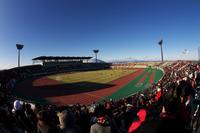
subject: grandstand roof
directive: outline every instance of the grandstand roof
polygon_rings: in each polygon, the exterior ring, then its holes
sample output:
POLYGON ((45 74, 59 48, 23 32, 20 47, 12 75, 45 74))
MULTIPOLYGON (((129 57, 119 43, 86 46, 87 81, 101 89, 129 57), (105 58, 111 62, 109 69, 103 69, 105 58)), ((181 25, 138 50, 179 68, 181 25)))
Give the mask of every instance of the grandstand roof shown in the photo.
POLYGON ((91 57, 84 57, 86 56, 82 57, 80 57, 76 56, 78 57, 70 56, 40 56, 32 59, 33 60, 81 60, 88 59, 86 60, 93 58, 91 57))

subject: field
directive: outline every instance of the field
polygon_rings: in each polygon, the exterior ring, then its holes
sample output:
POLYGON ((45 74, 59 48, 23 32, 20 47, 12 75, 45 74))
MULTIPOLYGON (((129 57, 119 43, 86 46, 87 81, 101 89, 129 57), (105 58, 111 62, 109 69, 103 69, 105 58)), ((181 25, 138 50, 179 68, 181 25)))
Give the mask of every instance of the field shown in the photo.
POLYGON ((68 73, 53 75, 47 77, 54 80, 60 81, 64 83, 72 83, 89 82, 97 83, 101 84, 108 83, 119 78, 132 73, 136 71, 136 69, 109 69, 105 70, 92 71, 82 72, 68 73))
POLYGON ((19 83, 16 88, 15 93, 18 96, 22 97, 26 99, 31 100, 38 102, 51 103, 59 105, 80 103, 85 104, 89 104, 95 101, 97 102, 108 99, 112 99, 116 100, 133 94, 145 89, 154 82, 158 82, 158 80, 162 77, 163 73, 160 69, 145 68, 147 69, 139 68, 133 69, 113 69, 93 71, 66 73, 56 74, 47 76, 37 77, 25 80, 19 83))

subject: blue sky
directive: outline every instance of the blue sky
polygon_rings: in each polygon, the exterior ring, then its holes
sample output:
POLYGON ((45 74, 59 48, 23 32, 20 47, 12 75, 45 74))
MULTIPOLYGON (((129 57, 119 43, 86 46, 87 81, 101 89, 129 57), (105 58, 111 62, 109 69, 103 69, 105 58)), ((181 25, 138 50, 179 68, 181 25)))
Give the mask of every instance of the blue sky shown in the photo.
POLYGON ((157 43, 162 38, 164 41, 163 45, 164 55, 164 59, 172 60, 181 59, 197 59, 197 49, 200 45, 200 0, 0 0, 0 69, 17 66, 17 51, 15 45, 17 42, 26 45, 22 51, 22 65, 32 64, 31 58, 42 55, 71 56, 93 56, 92 49, 100 49, 99 58, 107 61, 119 59, 125 59, 129 58, 138 59, 147 59, 149 60, 160 59, 160 49, 157 43), (184 49, 190 50, 188 54, 183 54, 184 49))

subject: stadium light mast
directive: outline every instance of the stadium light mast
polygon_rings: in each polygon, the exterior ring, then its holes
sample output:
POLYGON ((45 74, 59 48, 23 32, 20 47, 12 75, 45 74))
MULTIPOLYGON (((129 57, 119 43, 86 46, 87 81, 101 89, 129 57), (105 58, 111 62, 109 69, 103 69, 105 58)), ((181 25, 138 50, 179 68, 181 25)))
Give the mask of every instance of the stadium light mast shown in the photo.
POLYGON ((198 62, 200 62, 200 47, 198 47, 198 62))
POLYGON ((163 49, 162 48, 163 40, 161 40, 157 43, 160 45, 161 51, 161 60, 163 63, 163 49))
POLYGON ((96 62, 97 64, 97 53, 100 51, 98 50, 97 49, 92 51, 95 53, 96 62))
POLYGON ((20 67, 20 52, 24 46, 25 45, 20 44, 16 44, 16 47, 18 51, 18 67, 20 67))

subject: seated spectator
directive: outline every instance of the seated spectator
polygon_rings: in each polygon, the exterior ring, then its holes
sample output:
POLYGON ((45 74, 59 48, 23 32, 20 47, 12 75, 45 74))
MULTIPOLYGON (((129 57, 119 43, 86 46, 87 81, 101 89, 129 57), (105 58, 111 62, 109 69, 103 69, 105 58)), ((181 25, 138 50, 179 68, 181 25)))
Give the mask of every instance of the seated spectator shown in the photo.
POLYGON ((14 102, 14 106, 12 112, 13 110, 13 115, 16 122, 16 127, 18 127, 18 130, 22 130, 24 132, 30 132, 30 133, 32 132, 31 128, 31 124, 29 120, 27 118, 23 110, 23 106, 21 101, 17 100, 14 102))
POLYGON ((56 126, 51 123, 51 120, 47 111, 40 111, 37 115, 38 122, 37 123, 38 133, 59 133, 59 132, 56 126))
POLYGON ((90 133, 111 133, 111 127, 110 122, 108 117, 105 113, 105 109, 104 108, 102 105, 98 105, 100 106, 96 107, 95 112, 95 118, 93 120, 94 124, 92 124, 90 129, 90 133))
POLYGON ((73 113, 68 112, 70 111, 65 110, 63 111, 62 112, 58 114, 60 123, 60 127, 59 125, 60 131, 62 133, 82 133, 81 128, 76 125, 74 119, 75 121, 75 119, 72 114, 73 113))
POLYGON ((9 124, 7 115, 5 110, 1 109, 0 110, 0 133, 11 133, 10 127, 9 124))

